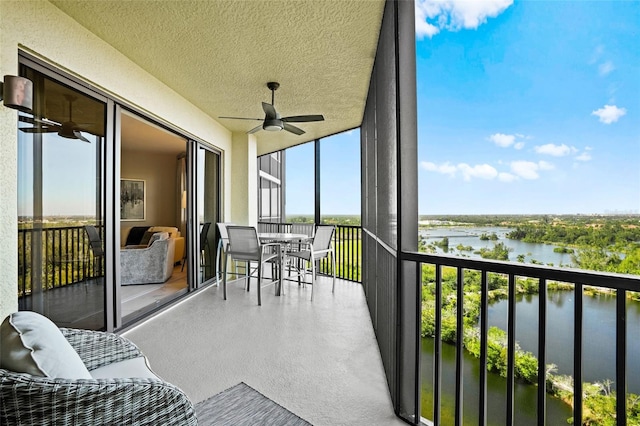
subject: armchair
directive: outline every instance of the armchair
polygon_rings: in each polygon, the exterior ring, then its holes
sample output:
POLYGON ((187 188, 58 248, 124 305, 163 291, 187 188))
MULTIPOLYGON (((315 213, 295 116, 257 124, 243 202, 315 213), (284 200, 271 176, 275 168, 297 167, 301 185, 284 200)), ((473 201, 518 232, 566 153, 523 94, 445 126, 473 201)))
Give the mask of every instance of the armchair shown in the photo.
POLYGON ((157 283, 162 283, 169 279, 173 273, 174 261, 175 239, 169 238, 167 233, 158 233, 153 235, 148 247, 142 248, 124 248, 120 251, 121 277, 121 285, 157 283))
MULTIPOLYGON (((66 425, 104 425, 108 424, 131 425, 197 425, 196 414, 192 403, 180 389, 156 376, 148 367, 146 358, 134 343, 123 337, 111 333, 63 328, 59 328, 60 332, 75 351, 89 372, 91 378, 59 378, 12 371, 4 367, 0 368, 0 425, 37 425, 41 426, 66 425), (131 365, 135 365, 135 373, 131 374, 131 365)), ((51 337, 52 332, 42 333, 39 338, 51 337)), ((10 339, 3 335, 3 346, 10 339)))

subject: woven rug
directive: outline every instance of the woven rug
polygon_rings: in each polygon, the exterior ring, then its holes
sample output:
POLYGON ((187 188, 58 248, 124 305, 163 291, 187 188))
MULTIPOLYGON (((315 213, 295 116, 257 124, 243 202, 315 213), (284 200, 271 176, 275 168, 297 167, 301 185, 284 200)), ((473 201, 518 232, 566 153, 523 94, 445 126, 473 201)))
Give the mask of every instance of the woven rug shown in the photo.
POLYGON ((246 384, 242 382, 205 400, 196 404, 195 408, 199 426, 216 426, 220 425, 239 426, 269 425, 288 426, 312 425, 268 398, 246 384))

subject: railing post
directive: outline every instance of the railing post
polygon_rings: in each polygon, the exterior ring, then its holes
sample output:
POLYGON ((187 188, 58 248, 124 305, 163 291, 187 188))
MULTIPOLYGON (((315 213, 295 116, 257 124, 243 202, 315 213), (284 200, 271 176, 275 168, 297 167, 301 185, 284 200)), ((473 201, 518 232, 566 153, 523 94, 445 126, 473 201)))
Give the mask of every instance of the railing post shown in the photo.
POLYGON ((456 317, 457 321, 456 334, 456 382, 455 405, 455 426, 461 426, 463 418, 463 377, 464 325, 464 270, 461 268, 457 268, 457 284, 456 317))
POLYGON ((538 393, 537 422, 539 426, 544 426, 546 422, 546 305, 547 291, 546 279, 543 278, 539 280, 538 313, 538 393))
POLYGON ((515 385, 514 381, 515 375, 515 340, 516 332, 515 328, 516 310, 516 289, 515 274, 509 274, 508 303, 508 328, 507 332, 508 336, 507 349, 507 402, 506 425, 514 425, 514 395, 515 385))
POLYGON ((438 263, 435 267, 435 330, 434 343, 433 382, 434 395, 433 400, 433 411, 434 415, 433 422, 434 425, 440 425, 441 423, 440 415, 441 393, 441 369, 442 345, 441 341, 442 323, 441 315, 442 307, 442 266, 438 263))
POLYGON ((627 422, 627 396, 626 373, 626 353, 627 351, 626 336, 627 331, 626 326, 626 291, 621 289, 616 291, 616 396, 616 426, 626 426, 627 422))
POLYGON ((583 285, 575 282, 574 287, 574 298, 575 302, 574 311, 574 391, 573 424, 582 425, 582 395, 583 391, 582 378, 582 346, 583 312, 583 285))
POLYGON ((488 331, 488 288, 487 271, 482 269, 481 274, 481 296, 480 319, 480 368, 479 411, 479 426, 487 426, 487 365, 488 331))

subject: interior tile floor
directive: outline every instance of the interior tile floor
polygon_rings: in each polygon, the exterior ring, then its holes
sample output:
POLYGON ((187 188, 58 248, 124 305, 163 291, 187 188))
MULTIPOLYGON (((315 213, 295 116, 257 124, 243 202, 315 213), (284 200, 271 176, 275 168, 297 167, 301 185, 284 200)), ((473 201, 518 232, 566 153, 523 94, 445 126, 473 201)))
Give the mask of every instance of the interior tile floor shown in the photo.
POLYGON ((223 300, 221 287, 212 286, 189 297, 123 334, 135 342, 148 357, 152 368, 160 376, 183 389, 195 404, 240 382, 244 382, 314 425, 404 425, 394 414, 380 356, 361 284, 337 280, 335 294, 331 294, 331 278, 321 277, 316 287, 314 301, 310 302, 311 286, 300 287, 294 282, 284 283, 285 295, 275 297, 273 284, 262 288, 262 306, 258 306, 254 278, 250 292, 245 291, 243 279, 228 284, 228 300, 223 300))

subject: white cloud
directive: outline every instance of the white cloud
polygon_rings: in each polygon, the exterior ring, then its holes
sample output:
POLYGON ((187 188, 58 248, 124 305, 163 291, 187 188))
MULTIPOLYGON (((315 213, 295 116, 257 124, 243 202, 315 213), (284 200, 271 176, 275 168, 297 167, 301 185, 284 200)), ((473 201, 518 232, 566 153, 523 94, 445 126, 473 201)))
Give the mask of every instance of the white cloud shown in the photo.
POLYGON ((524 179, 532 180, 537 179, 540 177, 538 172, 541 170, 550 170, 555 167, 550 163, 542 161, 537 163, 529 161, 513 161, 510 166, 513 174, 524 179))
POLYGON ((586 162, 586 161, 590 161, 592 159, 591 155, 587 152, 584 152, 582 153, 576 157, 576 160, 586 162))
POLYGON ((627 112, 625 108, 619 108, 614 105, 605 105, 604 107, 599 109, 592 112, 592 115, 595 115, 599 117, 599 121, 606 124, 610 124, 618 121, 620 117, 624 116, 627 112))
POLYGON ((567 155, 571 153, 575 153, 577 150, 576 148, 567 146, 566 144, 556 145, 551 143, 543 145, 534 147, 536 153, 549 155, 559 157, 567 155))
POLYGON ((483 164, 479 165, 471 166, 465 163, 460 163, 457 167, 461 172, 463 176, 464 180, 468 181, 472 178, 493 179, 498 176, 497 170, 493 167, 487 164, 483 164))
POLYGON ((541 171, 554 169, 554 165, 544 161, 535 162, 527 161, 515 161, 510 163, 510 172, 500 172, 494 167, 488 164, 484 164, 470 165, 466 163, 460 163, 456 165, 446 162, 441 164, 437 164, 430 162, 421 162, 420 165, 425 170, 455 177, 459 174, 465 181, 469 181, 475 178, 490 180, 498 179, 503 182, 512 182, 521 179, 538 179, 541 171))
POLYGON ((493 167, 487 164, 481 164, 472 166, 465 163, 459 163, 458 165, 454 165, 448 162, 443 163, 439 165, 431 162, 421 162, 420 164, 422 168, 428 171, 444 174, 453 177, 459 172, 461 173, 464 179, 468 181, 473 178, 494 179, 498 174, 497 170, 493 167))
POLYGON ((512 182, 519 179, 518 178, 518 177, 510 173, 504 172, 502 172, 498 174, 498 178, 500 181, 507 182, 512 182))
POLYGON ((456 166, 453 165, 448 162, 446 162, 440 165, 436 165, 435 163, 429 162, 420 162, 421 167, 428 171, 439 172, 437 173, 452 175, 450 176, 454 177, 457 170, 456 166))
POLYGON ((416 0, 416 36, 419 38, 426 36, 430 38, 439 32, 444 29, 452 31, 457 31, 461 29, 476 29, 482 24, 486 22, 488 18, 497 16, 513 4, 513 0, 484 0, 480 1, 458 0, 416 0))
POLYGON ((508 147, 513 146, 513 148, 518 150, 522 149, 525 145, 525 143, 519 139, 531 139, 523 134, 508 134, 496 133, 491 135, 487 139, 492 142, 496 145, 504 148, 508 147))
POLYGON ((611 61, 607 61, 601 64, 600 64, 598 69, 599 73, 601 76, 605 76, 615 70, 615 67, 611 61))
POLYGON ((515 141, 516 136, 514 135, 510 135, 499 133, 495 133, 497 134, 490 135, 488 139, 493 142, 497 145, 501 147, 508 147, 512 145, 515 141))
POLYGON ((555 168, 556 167, 552 164, 545 161, 539 161, 538 164, 540 170, 551 170, 555 168))

